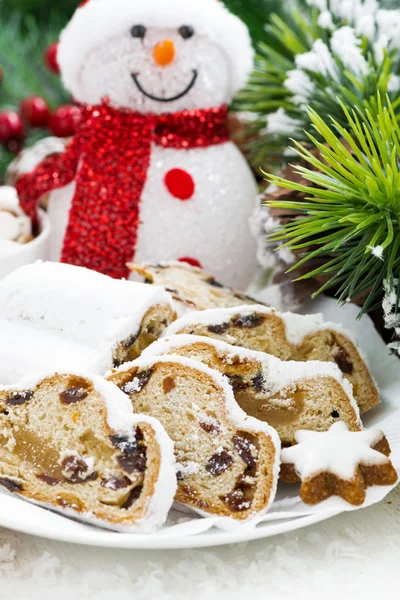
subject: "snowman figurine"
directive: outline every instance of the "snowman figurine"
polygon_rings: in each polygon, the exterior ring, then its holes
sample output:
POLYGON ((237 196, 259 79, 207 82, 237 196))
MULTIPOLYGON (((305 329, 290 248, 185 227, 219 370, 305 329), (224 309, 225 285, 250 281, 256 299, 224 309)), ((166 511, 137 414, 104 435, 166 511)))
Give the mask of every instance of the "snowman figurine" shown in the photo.
POLYGON ((117 278, 128 277, 127 262, 185 261, 210 271, 225 284, 244 289, 256 273, 256 242, 251 233, 249 221, 256 203, 257 189, 255 178, 239 150, 229 139, 227 128, 228 105, 241 87, 245 85, 253 65, 253 52, 247 27, 217 0, 88 0, 81 4, 60 37, 58 60, 64 84, 81 107, 81 120, 77 133, 62 152, 58 152, 40 161, 34 169, 20 177, 16 185, 22 207, 35 223, 38 203, 43 195, 49 193, 48 213, 51 225, 51 259, 87 267, 117 278))

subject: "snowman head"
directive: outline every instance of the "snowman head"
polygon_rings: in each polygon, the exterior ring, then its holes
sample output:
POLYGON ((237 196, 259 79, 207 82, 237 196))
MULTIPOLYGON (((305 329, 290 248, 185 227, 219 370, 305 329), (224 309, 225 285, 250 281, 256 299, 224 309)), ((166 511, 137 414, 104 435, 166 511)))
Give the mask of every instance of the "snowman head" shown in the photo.
POLYGON ((159 114, 221 105, 229 102, 247 80, 253 65, 253 52, 247 27, 217 0, 85 0, 61 35, 58 58, 64 83, 77 101, 87 104, 100 104, 106 97, 112 106, 159 114))

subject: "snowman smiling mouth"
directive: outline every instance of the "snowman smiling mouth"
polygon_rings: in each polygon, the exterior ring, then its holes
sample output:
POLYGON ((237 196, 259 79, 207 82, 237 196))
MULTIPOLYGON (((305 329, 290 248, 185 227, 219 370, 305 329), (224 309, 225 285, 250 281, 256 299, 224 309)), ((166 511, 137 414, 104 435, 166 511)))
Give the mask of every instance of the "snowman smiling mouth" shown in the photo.
POLYGON ((197 80, 198 75, 198 71, 194 68, 192 71, 193 76, 188 86, 180 93, 172 97, 165 98, 156 96, 146 91, 143 87, 139 81, 139 73, 133 73, 132 76, 133 80, 140 92, 148 98, 155 101, 162 102, 172 102, 180 99, 188 94, 194 86, 197 80))

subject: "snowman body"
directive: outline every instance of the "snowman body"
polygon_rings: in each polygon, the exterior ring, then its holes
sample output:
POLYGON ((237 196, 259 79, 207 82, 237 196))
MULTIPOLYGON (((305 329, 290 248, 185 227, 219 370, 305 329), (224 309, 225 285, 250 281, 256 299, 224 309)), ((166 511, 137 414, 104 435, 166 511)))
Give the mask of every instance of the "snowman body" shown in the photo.
MULTIPOLYGON (((77 101, 85 105, 98 107, 105 101, 115 111, 132 111, 146 117, 173 117, 177 114, 195 115, 201 124, 203 111, 224 109, 246 81, 252 67, 253 53, 247 28, 217 0, 174 0, 166 6, 162 0, 89 0, 82 4, 61 36, 58 57, 64 84, 77 101)), ((211 272, 225 284, 244 288, 251 282, 257 268, 256 245, 250 230, 250 221, 257 199, 257 183, 243 156, 224 135, 196 145, 157 145, 153 139, 144 185, 137 203, 138 218, 130 259, 138 263, 183 260, 199 265, 211 272)), ((48 208, 51 227, 51 260, 60 260, 73 207, 75 227, 80 204, 76 202, 77 184, 83 178, 75 176, 75 181, 51 193, 48 208)), ((126 182, 129 196, 129 172, 136 168, 133 156, 132 164, 117 175, 126 182)), ((195 140, 203 134, 191 130, 195 140)), ((85 217, 90 220, 90 210, 85 217)))
MULTIPOLYGON (((199 263, 227 285, 248 286, 255 272, 255 240, 250 231, 249 216, 253 209, 257 192, 253 176, 241 153, 233 143, 228 142, 217 146, 188 150, 166 149, 153 144, 147 181, 142 194, 139 211, 140 219, 136 249, 132 251, 132 260, 139 263, 186 259, 199 263), (194 193, 190 198, 183 200, 177 197, 167 184, 168 174, 180 170, 183 179, 187 174, 194 185, 194 193), (219 175, 228 168, 231 176, 226 178, 219 175)), ((51 228, 50 259, 56 261, 60 260, 70 207, 75 190, 75 183, 52 193, 48 208, 51 228)))

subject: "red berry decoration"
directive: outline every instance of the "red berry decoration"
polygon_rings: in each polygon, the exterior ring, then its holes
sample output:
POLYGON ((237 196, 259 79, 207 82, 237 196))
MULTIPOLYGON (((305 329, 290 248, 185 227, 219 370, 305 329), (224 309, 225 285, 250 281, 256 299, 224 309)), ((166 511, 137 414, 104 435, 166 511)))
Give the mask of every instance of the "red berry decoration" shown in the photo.
POLYGON ((80 121, 81 115, 80 111, 76 106, 70 105, 66 105, 58 108, 50 118, 49 125, 50 130, 55 136, 63 138, 73 136, 76 132, 80 121))
POLYGON ((24 138, 24 129, 22 120, 19 114, 13 111, 5 111, 0 113, 0 143, 7 144, 11 141, 16 140, 20 140, 24 138))
POLYGON ((47 104, 43 98, 39 96, 33 96, 25 99, 21 102, 20 111, 23 119, 30 127, 35 128, 43 127, 47 126, 50 116, 50 112, 47 104))
POLYGON ((57 58, 58 48, 59 42, 55 42, 50 44, 45 51, 44 56, 44 61, 47 66, 53 73, 58 74, 60 73, 60 70, 57 58))

